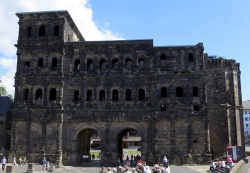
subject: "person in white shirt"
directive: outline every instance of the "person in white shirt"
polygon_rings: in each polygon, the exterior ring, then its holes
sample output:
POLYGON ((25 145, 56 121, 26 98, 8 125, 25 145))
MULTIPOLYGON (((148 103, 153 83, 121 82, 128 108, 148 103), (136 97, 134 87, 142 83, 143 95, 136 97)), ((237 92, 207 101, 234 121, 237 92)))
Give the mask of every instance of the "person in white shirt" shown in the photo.
POLYGON ((2 167, 3 172, 5 170, 5 166, 7 162, 5 157, 4 155, 1 161, 2 167))
POLYGON ((149 166, 144 167, 146 168, 144 171, 144 173, 151 173, 151 171, 149 167, 149 166))
POLYGON ((165 157, 167 156, 164 156, 163 161, 163 166, 167 166, 166 165, 168 162, 167 158, 165 157))

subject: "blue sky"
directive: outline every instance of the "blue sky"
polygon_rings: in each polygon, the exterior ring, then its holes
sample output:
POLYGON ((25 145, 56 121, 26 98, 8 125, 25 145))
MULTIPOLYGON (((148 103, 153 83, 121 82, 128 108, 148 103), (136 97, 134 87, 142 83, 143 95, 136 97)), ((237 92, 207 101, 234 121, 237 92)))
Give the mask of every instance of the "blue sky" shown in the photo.
POLYGON ((250 0, 211 0, 207 1, 189 0, 142 0, 88 0, 45 0, 41 1, 37 0, 10 0, 5 2, 0 2, 0 20, 4 25, 0 25, 0 74, 4 85, 6 84, 7 88, 10 93, 14 93, 13 84, 15 66, 6 65, 5 63, 9 60, 12 64, 15 59, 15 47, 13 46, 16 42, 18 29, 17 18, 14 13, 18 12, 58 10, 68 10, 86 40, 145 39, 154 39, 154 46, 179 45, 194 45, 202 41, 205 49, 209 55, 217 55, 226 57, 229 59, 234 59, 241 64, 242 94, 243 100, 250 100, 250 81, 248 76, 250 72, 249 64, 250 60, 248 53, 250 46, 250 0))

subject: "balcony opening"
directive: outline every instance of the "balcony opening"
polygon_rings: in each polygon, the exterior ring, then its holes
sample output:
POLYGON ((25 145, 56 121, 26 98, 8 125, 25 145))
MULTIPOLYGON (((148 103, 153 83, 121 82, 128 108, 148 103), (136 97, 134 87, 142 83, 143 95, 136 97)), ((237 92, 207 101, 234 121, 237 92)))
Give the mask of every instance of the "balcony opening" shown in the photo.
POLYGON ((141 68, 139 69, 144 68, 144 58, 139 58, 138 61, 138 67, 141 68))
POLYGON ((198 97, 198 87, 193 87, 193 97, 198 97))
POLYGON ((39 29, 39 34, 40 38, 41 36, 45 36, 45 29, 46 29, 44 25, 42 25, 39 29))
POLYGON ((131 101, 131 90, 129 89, 127 89, 125 94, 126 96, 126 101, 131 101))
POLYGON ((42 98, 42 96, 43 94, 41 89, 37 89, 36 94, 36 100, 41 100, 42 98))
POLYGON ((59 36, 59 26, 57 25, 58 26, 54 26, 54 36, 59 36))
POLYGON ((43 67, 43 58, 39 58, 38 63, 38 67, 41 68, 43 67))
POLYGON ((105 91, 103 90, 102 89, 99 93, 99 97, 100 101, 105 101, 105 91))
POLYGON ((139 99, 139 101, 144 100, 145 100, 145 90, 144 89, 140 89, 138 93, 139 99))
POLYGON ((131 69, 132 67, 132 62, 131 58, 126 58, 125 63, 125 68, 127 69, 131 69))
POLYGON ((79 101, 79 97, 80 99, 79 94, 79 90, 76 90, 74 93, 74 101, 79 101))
POLYGON ((78 70, 80 69, 80 59, 76 59, 75 62, 75 69, 78 70))
POLYGON ((160 111, 166 111, 166 105, 161 105, 160 107, 160 111))
POLYGON ((161 97, 167 97, 167 89, 164 87, 162 87, 161 90, 161 97))
POLYGON ((188 62, 194 62, 193 54, 191 53, 189 53, 188 56, 188 62))
POLYGON ((177 87, 176 90, 176 97, 183 97, 184 93, 183 95, 183 88, 179 87, 177 87))
POLYGON ((113 69, 117 70, 118 69, 119 69, 118 63, 118 59, 116 58, 115 57, 112 61, 113 69))
POLYGON ((160 65, 162 66, 166 66, 166 55, 165 54, 161 54, 161 58, 160 65))
POLYGON ((24 100, 28 100, 29 89, 24 89, 23 92, 23 98, 24 100))
POLYGON ((199 111, 199 105, 193 105, 193 110, 195 111, 199 111))
POLYGON ((31 27, 28 27, 27 30, 26 35, 27 37, 31 37, 31 27))
POLYGON ((106 59, 105 58, 101 58, 100 61, 100 69, 104 70, 105 68, 106 70, 106 59))
POLYGON ((87 92, 87 101, 92 101, 92 92, 93 91, 89 90, 87 92))
POLYGON ((52 68, 57 68, 57 58, 54 57, 52 60, 52 68))
POLYGON ((92 70, 93 68, 93 59, 88 59, 87 62, 87 69, 92 70))
POLYGON ((116 90, 113 90, 112 96, 112 100, 115 101, 119 100, 118 99, 118 90, 114 89, 116 90))
POLYGON ((53 87, 50 91, 50 98, 51 102, 52 100, 56 100, 56 89, 54 88, 53 87))

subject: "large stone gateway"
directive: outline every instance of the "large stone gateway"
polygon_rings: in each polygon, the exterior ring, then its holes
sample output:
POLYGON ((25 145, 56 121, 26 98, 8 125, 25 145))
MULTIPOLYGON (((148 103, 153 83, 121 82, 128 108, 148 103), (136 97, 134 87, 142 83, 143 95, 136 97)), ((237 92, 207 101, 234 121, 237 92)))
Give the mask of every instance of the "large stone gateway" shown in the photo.
POLYGON ((204 162, 212 157, 218 157, 222 155, 227 145, 243 145, 242 105, 239 64, 233 60, 213 57, 204 52, 203 43, 187 46, 165 46, 159 47, 153 46, 153 40, 89 41, 85 41, 71 17, 67 11, 52 11, 48 12, 39 12, 17 13, 19 20, 19 34, 17 46, 17 70, 15 78, 15 96, 14 107, 11 111, 12 115, 12 127, 11 146, 17 155, 26 155, 30 162, 40 161, 42 154, 58 165, 78 165, 89 160, 82 155, 89 155, 91 134, 98 133, 101 138, 101 165, 114 165, 116 160, 122 153, 122 136, 129 131, 134 131, 141 135, 141 145, 142 159, 149 164, 155 163, 166 154, 171 163, 182 164, 191 161, 204 162))

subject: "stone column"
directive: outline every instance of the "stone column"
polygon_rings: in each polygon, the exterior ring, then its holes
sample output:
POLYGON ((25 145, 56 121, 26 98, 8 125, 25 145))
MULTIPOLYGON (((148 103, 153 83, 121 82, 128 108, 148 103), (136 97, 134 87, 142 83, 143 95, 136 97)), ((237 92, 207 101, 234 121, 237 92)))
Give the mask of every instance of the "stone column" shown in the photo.
POLYGON ((210 121, 211 120, 207 119, 202 120, 204 121, 205 129, 204 128, 205 132, 205 150, 207 153, 211 153, 210 148, 210 141, 209 126, 210 121))
POLYGON ((76 140, 71 140, 71 149, 72 153, 71 157, 72 159, 72 163, 70 163, 76 166, 76 140))
POLYGON ((191 118, 187 120, 188 126, 188 153, 191 154, 192 153, 193 141, 193 134, 192 125, 193 119, 191 118))
POLYGON ((62 129, 63 117, 63 113, 62 113, 58 116, 57 123, 57 153, 58 155, 56 161, 56 167, 61 167, 62 165, 62 129))

